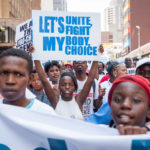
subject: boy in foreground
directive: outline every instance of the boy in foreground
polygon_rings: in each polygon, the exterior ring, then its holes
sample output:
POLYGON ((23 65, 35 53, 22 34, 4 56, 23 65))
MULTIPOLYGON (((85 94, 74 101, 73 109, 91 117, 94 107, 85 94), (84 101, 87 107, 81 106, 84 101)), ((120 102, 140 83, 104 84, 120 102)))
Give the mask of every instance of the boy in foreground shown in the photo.
POLYGON ((25 91, 29 81, 29 77, 32 72, 33 64, 31 57, 24 51, 17 49, 12 48, 0 54, 0 93, 2 94, 3 98, 4 99, 0 101, 0 103, 23 107, 27 109, 33 110, 38 112, 42 112, 55 115, 55 113, 53 109, 49 106, 35 99, 27 99, 25 95, 25 91))

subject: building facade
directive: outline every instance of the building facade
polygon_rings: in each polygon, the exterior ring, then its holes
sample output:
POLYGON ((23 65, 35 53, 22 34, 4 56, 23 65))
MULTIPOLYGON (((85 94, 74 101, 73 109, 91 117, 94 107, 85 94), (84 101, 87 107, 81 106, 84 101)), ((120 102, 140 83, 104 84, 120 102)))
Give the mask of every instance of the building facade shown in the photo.
POLYGON ((41 10, 41 0, 29 0, 31 1, 32 9, 33 10, 41 10))
POLYGON ((41 3, 42 9, 42 10, 53 11, 67 11, 67 0, 42 0, 42 5, 41 3))
POLYGON ((115 24, 115 9, 112 7, 108 7, 104 9, 104 31, 109 31, 109 26, 113 24, 115 24))
POLYGON ((41 3, 41 10, 48 11, 53 11, 53 0, 42 0, 41 3))
POLYGON ((56 11, 67 11, 67 1, 65 0, 53 0, 53 10, 56 11))
POLYGON ((148 0, 140 0, 136 1, 128 0, 123 0, 123 5, 122 3, 123 9, 123 13, 122 11, 123 17, 123 47, 122 56, 127 55, 127 54, 132 57, 140 57, 138 58, 145 57, 146 55, 149 56, 150 54, 150 27, 150 19, 149 21, 150 11, 149 7, 150 5, 150 1, 148 0))
POLYGON ((101 32, 101 43, 104 43, 102 44, 107 43, 113 43, 113 36, 111 32, 108 32, 104 31, 106 32, 101 32))
POLYGON ((32 5, 34 9, 40 9, 41 2, 40 1, 40 0, 5 0, 0 0, 0 51, 2 48, 2 50, 12 46, 14 44, 15 40, 15 34, 16 26, 21 23, 31 18, 32 5))
POLYGON ((130 30, 131 26, 130 9, 130 0, 124 0, 122 5, 123 7, 122 15, 123 17, 123 48, 122 55, 125 55, 129 53, 130 52, 131 44, 131 39, 130 41, 131 34, 130 30))
POLYGON ((105 31, 107 31, 112 32, 113 36, 113 42, 118 43, 122 43, 122 13, 121 15, 122 9, 121 0, 111 0, 110 5, 109 7, 105 8, 104 13, 104 27, 105 31))

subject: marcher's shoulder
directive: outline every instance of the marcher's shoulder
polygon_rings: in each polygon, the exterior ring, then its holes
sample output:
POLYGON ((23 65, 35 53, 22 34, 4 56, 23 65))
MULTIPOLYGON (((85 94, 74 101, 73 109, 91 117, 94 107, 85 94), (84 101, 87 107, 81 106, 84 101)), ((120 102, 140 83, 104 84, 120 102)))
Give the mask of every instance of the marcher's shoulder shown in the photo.
POLYGON ((108 81, 105 81, 100 84, 100 85, 104 87, 107 87, 108 85, 108 81))
POLYGON ((98 124, 99 127, 110 128, 109 125, 102 124, 98 124))
POLYGON ((3 98, 0 98, 0 104, 3 104, 3 98))
POLYGON ((56 114, 53 108, 47 104, 44 103, 36 99, 34 99, 34 103, 32 107, 31 106, 31 110, 35 110, 36 111, 50 114, 55 115, 56 115, 56 114))
POLYGON ((27 99, 34 99, 36 97, 35 94, 33 94, 27 87, 26 89, 26 93, 25 91, 27 99))

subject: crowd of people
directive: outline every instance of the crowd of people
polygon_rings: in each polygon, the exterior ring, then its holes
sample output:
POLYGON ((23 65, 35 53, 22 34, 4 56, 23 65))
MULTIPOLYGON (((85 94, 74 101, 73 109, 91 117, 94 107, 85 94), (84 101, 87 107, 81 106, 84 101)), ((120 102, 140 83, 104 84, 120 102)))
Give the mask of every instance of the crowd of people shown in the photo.
POLYGON ((143 134, 149 131, 150 109, 150 58, 145 58, 133 63, 132 58, 126 58, 124 62, 110 61, 105 64, 101 61, 93 61, 90 69, 88 66, 87 61, 75 61, 67 63, 56 61, 51 61, 44 63, 44 68, 39 60, 34 60, 34 67, 31 55, 24 51, 12 48, 5 51, 0 54, 0 92, 2 96, 0 103, 23 107, 27 109, 56 116, 57 115, 70 118, 78 119, 82 121, 89 122, 96 124, 104 124, 112 128, 117 128, 121 135, 128 134, 143 134), (130 70, 133 68, 135 75, 129 74, 128 69, 130 70))

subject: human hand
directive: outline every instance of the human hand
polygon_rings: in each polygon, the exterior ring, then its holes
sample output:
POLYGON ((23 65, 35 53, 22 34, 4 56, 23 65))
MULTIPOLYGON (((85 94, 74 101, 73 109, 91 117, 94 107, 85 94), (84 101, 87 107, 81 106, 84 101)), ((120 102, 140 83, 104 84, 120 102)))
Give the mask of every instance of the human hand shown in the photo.
POLYGON ((119 130, 120 135, 131 135, 140 134, 144 134, 149 130, 145 127, 136 126, 128 125, 123 125, 121 124, 117 126, 118 132, 119 130))
POLYGON ((101 44, 100 44, 98 49, 100 53, 103 53, 104 51, 103 45, 101 44))
POLYGON ((101 97, 101 98, 105 95, 106 91, 106 88, 102 88, 100 84, 99 87, 99 97, 101 97))
POLYGON ((32 54, 35 50, 35 48, 34 48, 32 43, 30 43, 29 52, 29 54, 32 54))

